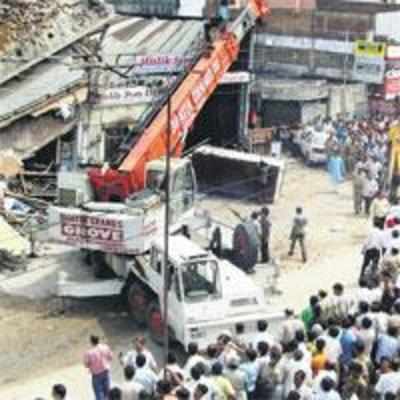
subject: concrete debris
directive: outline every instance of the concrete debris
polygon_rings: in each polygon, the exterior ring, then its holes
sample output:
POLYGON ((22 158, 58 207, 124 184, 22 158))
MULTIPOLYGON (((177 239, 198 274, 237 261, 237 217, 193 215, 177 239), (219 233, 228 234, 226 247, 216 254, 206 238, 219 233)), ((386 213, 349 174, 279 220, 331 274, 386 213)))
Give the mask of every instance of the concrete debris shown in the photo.
POLYGON ((5 269, 14 271, 18 269, 25 269, 25 260, 30 250, 30 242, 20 234, 12 227, 7 222, 3 217, 0 217, 0 270, 5 269))
POLYGON ((4 200, 4 208, 6 213, 14 214, 15 216, 20 217, 25 217, 30 213, 32 212, 32 208, 17 199, 6 197, 4 200))
POLYGON ((7 270, 13 272, 19 271, 23 271, 27 269, 27 262, 26 257, 20 256, 22 255, 16 256, 14 255, 8 251, 4 249, 0 249, 0 271, 7 270))
POLYGON ((39 61, 60 50, 101 26, 111 17, 112 13, 110 8, 101 3, 95 5, 84 2, 73 2, 69 0, 2 0, 0 7, 0 56, 11 59, 0 65, 0 84, 12 78, 39 61))
POLYGON ((7 150, 0 152, 0 175, 1 175, 7 178, 14 177, 23 171, 23 164, 16 154, 11 150, 7 150))

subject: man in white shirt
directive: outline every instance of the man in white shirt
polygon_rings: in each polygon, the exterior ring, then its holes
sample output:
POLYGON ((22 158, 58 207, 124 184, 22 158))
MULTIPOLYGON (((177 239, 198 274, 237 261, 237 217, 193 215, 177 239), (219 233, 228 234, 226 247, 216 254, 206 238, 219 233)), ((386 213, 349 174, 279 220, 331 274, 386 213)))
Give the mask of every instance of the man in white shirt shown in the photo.
POLYGON ((387 359, 383 359, 381 362, 381 374, 377 383, 375 387, 375 392, 380 398, 384 398, 385 394, 389 392, 397 394, 400 389, 400 372, 391 370, 390 361, 387 359))
POLYGON ((373 268, 377 269, 381 253, 382 235, 381 231, 374 222, 374 226, 368 236, 364 244, 362 251, 364 258, 363 263, 361 268, 360 279, 361 281, 367 269, 371 263, 373 268))
POLYGON ((136 371, 134 367, 129 365, 124 368, 124 372, 125 382, 119 386, 122 394, 122 400, 138 400, 140 392, 144 390, 143 385, 138 382, 135 382, 134 379, 135 373, 136 371))
POLYGON ((373 346, 376 339, 376 330, 373 324, 373 322, 368 316, 364 316, 361 321, 361 325, 360 328, 357 333, 357 336, 365 346, 365 353, 370 357, 372 352, 373 346))
POLYGON ((298 370, 300 371, 297 371, 294 377, 294 389, 293 391, 299 394, 300 398, 300 400, 312 400, 313 396, 312 390, 310 386, 306 383, 306 373, 302 370, 298 370))
POLYGON ((146 357, 142 354, 138 354, 136 361, 137 368, 134 377, 134 381, 142 385, 145 392, 149 395, 153 395, 155 391, 158 378, 154 371, 147 367, 146 366, 147 362, 146 357))
POLYGON ((294 311, 292 309, 285 310, 286 320, 282 323, 281 327, 280 336, 280 343, 286 346, 294 340, 295 340, 295 336, 297 331, 304 331, 304 325, 302 321, 294 315, 294 311))
POLYGON ((377 181, 372 177, 368 176, 365 181, 364 183, 363 190, 363 196, 365 207, 365 212, 368 216, 370 213, 370 207, 373 200, 379 189, 377 181))
POLYGON ((136 359, 139 354, 143 354, 146 359, 146 367, 147 367, 154 371, 157 371, 157 364, 152 354, 146 347, 146 340, 143 336, 139 336, 134 339, 133 344, 134 345, 133 349, 129 351, 124 355, 120 354, 120 361, 123 367, 130 365, 136 367, 137 367, 136 363, 136 359))
POLYGON ((198 364, 201 364, 206 365, 206 359, 202 356, 199 354, 198 345, 197 343, 192 342, 188 344, 188 351, 189 357, 183 369, 186 376, 190 376, 191 370, 192 368, 198 364))
POLYGON ((340 330, 337 326, 333 326, 328 329, 328 334, 323 336, 324 341, 325 339, 326 346, 325 348, 328 361, 333 364, 337 364, 342 353, 342 347, 340 341, 340 330))
POLYGON ((314 396, 313 400, 341 400, 341 397, 335 389, 335 383, 331 378, 327 377, 325 377, 321 382, 320 387, 320 391, 314 396))
POLYGON ((381 190, 377 195, 372 201, 370 210, 372 219, 377 225, 380 229, 384 229, 385 220, 390 211, 390 204, 385 194, 381 190))
POLYGON ((283 386, 284 396, 287 396, 291 391, 295 390, 295 376, 298 371, 303 371, 305 375, 305 384, 311 385, 312 381, 312 372, 310 363, 307 362, 303 354, 300 350, 296 350, 293 355, 293 359, 289 359, 283 366, 283 386))
POLYGON ((335 365, 328 362, 327 361, 325 368, 327 369, 320 370, 313 380, 313 384, 312 388, 314 396, 318 395, 322 391, 321 387, 321 383, 325 377, 331 378, 337 387, 338 379, 337 373, 335 369, 336 367, 335 365))
POLYGON ((257 324, 258 333, 255 336, 252 342, 252 347, 256 350, 259 342, 264 342, 268 344, 270 348, 277 343, 276 342, 275 338, 268 332, 268 322, 264 320, 260 320, 257 324))

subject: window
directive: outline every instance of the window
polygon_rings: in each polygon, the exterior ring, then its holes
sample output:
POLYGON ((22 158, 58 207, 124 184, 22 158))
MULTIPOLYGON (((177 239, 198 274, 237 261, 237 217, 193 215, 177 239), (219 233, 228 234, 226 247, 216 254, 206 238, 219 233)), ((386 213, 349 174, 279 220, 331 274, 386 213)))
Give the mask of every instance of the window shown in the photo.
POLYGON ((202 299, 209 296, 216 297, 220 297, 221 294, 219 272, 217 264, 215 261, 206 260, 208 261, 201 261, 185 264, 182 269, 182 277, 185 299, 191 301, 195 301, 198 299, 202 299))
POLYGON ((147 172, 147 176, 146 183, 146 187, 149 189, 156 191, 164 190, 165 186, 164 181, 165 180, 164 173, 160 171, 156 171, 152 170, 147 172))
POLYGON ((174 275, 174 288, 176 296, 178 300, 178 301, 182 301, 182 296, 180 284, 179 280, 179 276, 176 272, 174 275))
POLYGON ((163 260, 162 259, 162 255, 157 249, 153 248, 151 256, 151 265, 152 269, 161 274, 162 268, 162 264, 163 260))

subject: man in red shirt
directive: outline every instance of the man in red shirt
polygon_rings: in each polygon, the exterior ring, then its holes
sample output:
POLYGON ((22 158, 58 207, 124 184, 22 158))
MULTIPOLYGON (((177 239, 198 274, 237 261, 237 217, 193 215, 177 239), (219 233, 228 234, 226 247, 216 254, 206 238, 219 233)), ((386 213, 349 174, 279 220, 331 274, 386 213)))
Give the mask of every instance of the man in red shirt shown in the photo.
POLYGON ((113 356, 111 351, 107 344, 100 343, 99 337, 92 335, 90 338, 91 348, 84 354, 84 364, 90 372, 92 376, 92 384, 96 400, 106 400, 108 397, 108 393, 110 389, 110 366, 113 356))

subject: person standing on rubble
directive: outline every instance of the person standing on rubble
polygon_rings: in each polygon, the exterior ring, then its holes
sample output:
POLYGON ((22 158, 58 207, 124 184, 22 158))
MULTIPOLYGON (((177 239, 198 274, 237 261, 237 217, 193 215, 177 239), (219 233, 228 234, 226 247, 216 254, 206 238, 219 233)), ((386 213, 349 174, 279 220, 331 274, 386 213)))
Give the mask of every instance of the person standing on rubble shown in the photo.
POLYGON ((300 206, 296 210, 296 214, 294 218, 290 238, 291 243, 289 253, 288 252, 289 257, 293 256, 295 248, 297 242, 299 242, 301 250, 303 263, 307 263, 307 255, 305 243, 305 239, 306 233, 305 229, 308 222, 306 218, 303 214, 303 210, 300 206))
POLYGON ((271 222, 269 217, 270 213, 269 209, 266 207, 261 208, 260 218, 261 238, 260 242, 261 262, 264 263, 269 263, 270 259, 270 254, 269 247, 271 228, 271 222))

